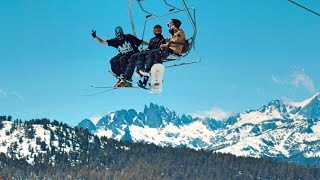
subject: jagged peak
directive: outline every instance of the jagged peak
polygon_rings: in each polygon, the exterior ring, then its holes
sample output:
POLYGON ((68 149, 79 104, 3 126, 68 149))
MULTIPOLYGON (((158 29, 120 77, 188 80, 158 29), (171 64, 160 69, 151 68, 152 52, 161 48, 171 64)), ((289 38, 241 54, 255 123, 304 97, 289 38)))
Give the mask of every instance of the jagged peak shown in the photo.
POLYGON ((284 103, 280 100, 273 100, 268 104, 271 105, 277 104, 278 105, 284 103))
POLYGON ((142 112, 146 113, 146 112, 151 110, 153 111, 157 111, 169 114, 170 113, 176 114, 175 113, 174 111, 171 111, 167 108, 163 106, 160 106, 151 102, 149 105, 149 107, 146 105, 145 104, 144 111, 142 112))
POLYGON ((283 108, 287 105, 286 104, 284 101, 280 100, 273 100, 266 105, 260 108, 259 110, 265 110, 267 108, 273 107, 277 109, 282 108, 283 108))

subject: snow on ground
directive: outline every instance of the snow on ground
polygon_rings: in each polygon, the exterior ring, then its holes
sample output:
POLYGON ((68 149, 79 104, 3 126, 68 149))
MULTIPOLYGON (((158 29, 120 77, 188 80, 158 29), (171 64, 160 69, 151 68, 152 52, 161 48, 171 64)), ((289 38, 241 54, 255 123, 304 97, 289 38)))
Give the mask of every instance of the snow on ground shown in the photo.
POLYGON ((12 126, 12 122, 6 121, 4 121, 2 122, 4 126, 0 131, 0 153, 7 153, 7 149, 10 143, 11 144, 13 141, 12 139, 11 136, 7 136, 6 133, 7 132, 9 132, 12 126))
MULTIPOLYGON (((23 123, 16 125, 16 129, 11 132, 10 131, 12 127, 13 122, 7 121, 2 121, 4 126, 0 131, 0 153, 5 153, 10 157, 11 155, 7 153, 9 148, 16 148, 12 150, 17 153, 14 155, 19 159, 25 157, 27 161, 31 164, 33 164, 34 156, 40 153, 46 153, 47 151, 42 150, 40 143, 45 142, 47 148, 51 150, 49 145, 51 136, 50 135, 50 130, 45 130, 42 125, 37 125, 39 124, 32 125, 35 132, 34 138, 30 139, 26 137, 25 128, 23 123), (40 140, 40 142, 36 142, 40 140), (12 145, 16 144, 16 146, 12 145)), ((63 144, 65 152, 69 152, 73 149, 65 144, 63 144)), ((51 125, 47 125, 51 130, 55 130, 57 128, 51 125)), ((52 141, 52 144, 58 147, 58 141, 52 141)), ((68 133, 73 133, 68 129, 67 129, 68 133)))
POLYGON ((236 124, 237 126, 241 126, 243 124, 248 123, 257 124, 267 120, 278 118, 282 118, 281 114, 276 110, 270 110, 269 112, 265 112, 265 113, 257 111, 250 112, 248 113, 244 113, 240 114, 239 120, 236 124))
POLYGON ((320 138, 320 122, 317 123, 317 124, 312 127, 313 133, 318 134, 320 138))
POLYGON ((113 133, 112 130, 107 130, 100 128, 99 128, 95 134, 100 137, 104 137, 111 138, 113 133))
POLYGON ((247 137, 237 143, 219 150, 217 150, 217 152, 234 154, 234 155, 239 156, 243 156, 260 157, 259 153, 257 152, 261 152, 260 143, 262 142, 257 141, 256 138, 252 137, 247 137))
MULTIPOLYGON (((134 125, 130 127, 131 135, 134 141, 140 141, 151 142, 160 145, 172 144, 173 146, 182 145, 192 145, 192 140, 197 139, 201 140, 207 144, 210 144, 210 140, 215 133, 211 131, 204 125, 199 121, 194 122, 189 125, 178 127, 170 123, 166 127, 157 129, 156 128, 144 127, 144 128, 134 125)), ((195 148, 197 147, 192 147, 195 148)))

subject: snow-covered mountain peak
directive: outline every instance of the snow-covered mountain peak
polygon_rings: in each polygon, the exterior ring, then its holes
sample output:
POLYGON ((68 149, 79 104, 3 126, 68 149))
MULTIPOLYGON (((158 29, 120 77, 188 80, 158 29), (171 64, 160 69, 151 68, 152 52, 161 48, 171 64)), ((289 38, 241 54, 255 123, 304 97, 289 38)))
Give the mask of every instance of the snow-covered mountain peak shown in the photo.
POLYGON ((316 94, 309 98, 301 102, 295 102, 287 100, 274 100, 258 109, 254 110, 247 111, 239 114, 236 121, 232 121, 241 126, 242 124, 249 123, 257 124, 267 121, 277 119, 284 119, 301 120, 309 118, 320 118, 320 94, 316 92, 316 94))
POLYGON ((308 102, 305 106, 304 105, 299 113, 299 114, 309 119, 318 118, 319 120, 320 116, 320 97, 319 92, 318 94, 314 96, 309 99, 308 98, 308 102))
POLYGON ((319 92, 309 98, 303 101, 299 102, 297 102, 289 100, 284 100, 286 104, 290 105, 297 108, 303 108, 309 104, 314 100, 316 100, 320 101, 320 94, 319 92))

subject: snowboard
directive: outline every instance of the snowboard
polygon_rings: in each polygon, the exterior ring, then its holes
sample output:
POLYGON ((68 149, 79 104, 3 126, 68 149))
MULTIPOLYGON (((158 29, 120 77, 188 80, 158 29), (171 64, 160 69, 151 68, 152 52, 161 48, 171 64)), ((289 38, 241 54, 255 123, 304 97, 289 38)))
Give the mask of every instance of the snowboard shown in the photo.
POLYGON ((163 84, 163 80, 164 72, 165 68, 163 64, 154 64, 151 69, 150 73, 151 77, 150 84, 150 92, 153 93, 160 93, 162 92, 163 84))

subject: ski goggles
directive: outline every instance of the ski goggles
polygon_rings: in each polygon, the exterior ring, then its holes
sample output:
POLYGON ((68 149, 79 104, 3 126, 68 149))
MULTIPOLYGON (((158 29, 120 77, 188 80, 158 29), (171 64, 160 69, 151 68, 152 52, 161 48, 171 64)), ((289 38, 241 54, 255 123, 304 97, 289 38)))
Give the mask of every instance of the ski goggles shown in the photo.
POLYGON ((169 28, 172 26, 174 26, 174 23, 172 22, 170 22, 167 24, 169 28))

